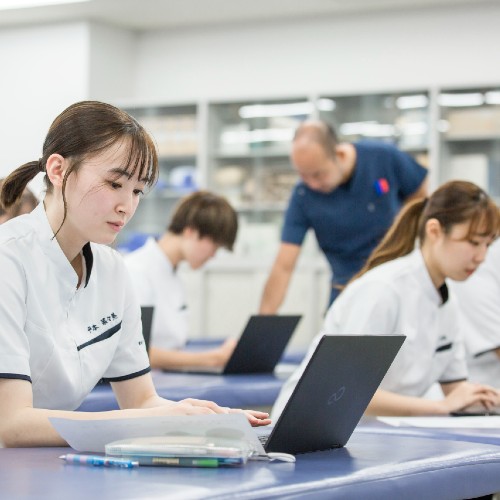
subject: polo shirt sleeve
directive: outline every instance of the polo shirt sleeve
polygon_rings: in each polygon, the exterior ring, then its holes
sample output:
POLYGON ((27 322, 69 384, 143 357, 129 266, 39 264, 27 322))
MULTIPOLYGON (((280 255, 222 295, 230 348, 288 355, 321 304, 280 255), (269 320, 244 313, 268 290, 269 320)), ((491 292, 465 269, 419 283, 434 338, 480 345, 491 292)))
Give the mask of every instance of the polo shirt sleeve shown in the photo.
POLYGON ((415 193, 424 180, 428 173, 427 169, 421 165, 412 157, 408 154, 396 148, 392 148, 392 162, 391 162, 396 180, 398 184, 398 191, 399 197, 403 200, 415 193))
POLYGON ((294 188, 285 215, 281 239, 285 243, 289 243, 297 245, 301 245, 310 226, 309 222, 303 208, 304 198, 303 190, 306 189, 299 184, 294 188))
POLYGON ((27 320, 27 311, 26 307, 27 287, 24 270, 16 254, 15 248, 10 248, 9 243, 4 243, 0 249, 0 267, 1 271, 0 277, 0 378, 11 378, 31 381, 31 374, 29 362, 29 356, 30 350, 27 336, 25 332, 25 327, 32 327, 36 329, 36 325, 31 325, 27 320))
POLYGON ((123 263, 121 263, 121 271, 124 277, 123 283, 124 287, 124 304, 120 342, 111 363, 104 374, 103 378, 110 381, 120 381, 135 378, 151 371, 150 365, 142 334, 141 311, 140 306, 131 284, 130 278, 123 263))

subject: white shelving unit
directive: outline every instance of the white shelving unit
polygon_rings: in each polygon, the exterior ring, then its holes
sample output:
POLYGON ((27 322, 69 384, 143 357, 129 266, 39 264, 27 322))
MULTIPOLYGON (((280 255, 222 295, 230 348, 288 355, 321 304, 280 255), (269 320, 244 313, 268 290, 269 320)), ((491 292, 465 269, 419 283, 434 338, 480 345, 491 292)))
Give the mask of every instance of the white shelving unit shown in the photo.
POLYGON ((200 133, 198 122, 199 118, 198 105, 194 104, 187 105, 129 106, 124 108, 145 126, 155 140, 158 151, 160 172, 158 182, 153 189, 139 205, 137 212, 117 242, 124 249, 132 249, 142 240, 141 235, 148 234, 156 235, 164 231, 173 208, 180 198, 186 194, 202 186, 198 174, 200 133))
POLYGON ((364 95, 336 96, 326 96, 318 99, 318 103, 329 103, 331 110, 319 110, 319 116, 333 125, 341 141, 351 142, 365 139, 385 141, 395 145, 400 149, 415 157, 422 164, 429 167, 430 111, 430 105, 429 91, 418 89, 412 92, 396 93, 383 93, 364 95))
MULTIPOLYGON (((341 95, 299 96, 287 99, 254 99, 226 102, 205 102, 177 105, 125 106, 153 135, 159 146, 161 170, 159 186, 142 201, 128 232, 158 233, 164 230, 173 206, 181 196, 196 186, 210 189, 227 197, 239 213, 240 228, 234 254, 218 256, 201 271, 181 270, 189 293, 192 337, 219 337, 238 334, 250 314, 256 313, 264 284, 279 245, 281 225, 290 192, 297 179, 289 161, 289 149, 294 130, 301 121, 310 117, 321 117, 335 126, 341 140, 353 141, 367 138, 388 141, 406 151, 430 169, 431 189, 451 178, 467 178, 484 186, 494 196, 500 200, 500 87, 470 89, 419 89, 402 92, 383 92, 361 95, 341 95), (179 183, 186 166, 193 168, 195 182, 179 183), (182 132, 165 123, 176 123, 190 122, 182 132), (170 182, 178 174, 177 182, 170 182)), ((303 318, 291 347, 304 348, 321 327, 329 292, 329 268, 312 235, 308 235, 282 311, 303 313, 303 318)))
POLYGON ((309 116, 312 107, 305 97, 295 99, 281 100, 266 100, 209 104, 208 133, 208 187, 226 196, 240 213, 242 223, 270 223, 279 224, 290 191, 298 178, 289 166, 289 147, 295 128, 301 121, 309 116), (300 114, 293 115, 287 114, 291 109, 300 114))
POLYGON ((499 201, 500 197, 500 87, 487 88, 451 89, 443 89, 438 96, 438 102, 440 117, 439 123, 440 159, 439 180, 443 182, 449 179, 460 178, 471 180, 485 189, 499 201))

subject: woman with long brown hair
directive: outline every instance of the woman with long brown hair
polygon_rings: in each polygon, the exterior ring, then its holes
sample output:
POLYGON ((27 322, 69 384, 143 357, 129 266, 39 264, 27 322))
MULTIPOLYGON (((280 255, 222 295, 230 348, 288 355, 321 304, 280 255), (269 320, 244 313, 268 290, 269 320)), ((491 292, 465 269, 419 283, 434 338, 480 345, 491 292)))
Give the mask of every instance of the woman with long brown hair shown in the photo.
MULTIPOLYGON (((353 279, 328 311, 321 335, 373 335, 406 334, 406 340, 366 412, 381 415, 414 415, 447 414, 475 404, 482 404, 485 408, 500 403, 500 393, 492 387, 468 382, 463 346, 459 331, 458 307, 446 284, 447 279, 461 281, 467 279, 484 260, 488 247, 498 234, 500 226, 499 209, 484 191, 472 183, 461 181, 452 181, 441 186, 429 198, 412 201, 401 212, 378 247, 374 250, 363 269, 353 279), (445 396, 440 400, 426 399, 422 397, 435 382, 439 382, 445 396)), ((291 393, 307 361, 307 356, 305 362, 287 383, 279 397, 274 411, 279 412, 291 393)))
MULTIPOLYGON (((28 182, 39 172, 43 172, 47 191, 44 199, 32 213, 17 217, 0 225, 0 445, 13 446, 65 445, 64 441, 50 424, 49 417, 63 417, 76 419, 125 418, 144 416, 225 413, 232 411, 207 401, 189 399, 177 403, 160 398, 155 391, 150 374, 150 367, 141 332, 140 309, 121 257, 109 246, 134 214, 143 191, 155 183, 158 173, 157 153, 153 141, 140 124, 126 113, 110 105, 94 101, 84 101, 70 106, 55 119, 46 137, 41 158, 23 165, 10 174, 4 182, 0 196, 1 204, 7 209, 20 198, 28 182), (109 379, 121 410, 91 413, 73 412, 101 378, 109 379)), ((253 425, 269 423, 266 413, 247 411, 246 416, 253 425)))

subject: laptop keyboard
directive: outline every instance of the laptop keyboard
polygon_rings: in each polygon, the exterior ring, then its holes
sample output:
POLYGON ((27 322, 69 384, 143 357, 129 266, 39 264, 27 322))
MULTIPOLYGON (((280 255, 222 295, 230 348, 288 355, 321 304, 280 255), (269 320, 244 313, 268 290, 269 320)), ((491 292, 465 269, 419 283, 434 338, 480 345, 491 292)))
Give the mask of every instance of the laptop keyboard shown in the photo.
POLYGON ((270 435, 259 435, 258 438, 261 444, 264 445, 267 443, 269 436, 270 435))

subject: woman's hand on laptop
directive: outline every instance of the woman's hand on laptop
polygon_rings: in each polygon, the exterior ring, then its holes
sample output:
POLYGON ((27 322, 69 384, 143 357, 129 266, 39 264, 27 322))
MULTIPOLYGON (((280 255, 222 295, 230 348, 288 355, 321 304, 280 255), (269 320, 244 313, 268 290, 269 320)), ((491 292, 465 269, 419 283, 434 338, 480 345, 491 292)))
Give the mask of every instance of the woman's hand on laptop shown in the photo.
POLYGON ((494 388, 490 386, 481 384, 473 383, 466 381, 462 381, 451 384, 442 384, 443 391, 445 395, 443 402, 445 410, 444 413, 448 413, 462 409, 472 405, 482 405, 486 411, 498 405, 500 401, 500 393, 494 388))
POLYGON ((229 413, 243 413, 247 418, 251 425, 254 427, 269 425, 271 421, 268 413, 254 410, 229 409, 229 413))
POLYGON ((177 404, 179 412, 186 414, 213 413, 219 414, 238 413, 243 413, 247 418, 249 422, 252 426, 263 426, 268 425, 272 422, 269 418, 269 414, 265 412, 253 410, 234 409, 226 407, 222 407, 211 401, 190 398, 179 401, 177 404))
POLYGON ((207 366, 212 367, 224 367, 227 363, 233 352, 236 346, 237 342, 234 338, 227 338, 221 345, 214 349, 209 350, 204 353, 207 366))

